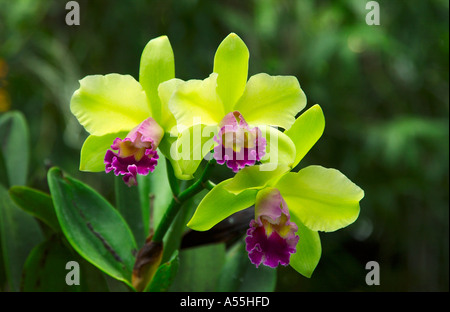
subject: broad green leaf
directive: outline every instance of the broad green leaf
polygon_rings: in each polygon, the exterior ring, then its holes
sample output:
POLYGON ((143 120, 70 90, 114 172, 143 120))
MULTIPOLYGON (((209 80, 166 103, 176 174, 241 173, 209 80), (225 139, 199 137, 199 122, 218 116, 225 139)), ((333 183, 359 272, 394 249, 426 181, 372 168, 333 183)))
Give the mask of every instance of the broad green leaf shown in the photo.
POLYGON ((297 173, 288 173, 282 177, 274 187, 278 189, 288 205, 290 211, 297 216, 300 221, 310 229, 314 231, 324 231, 328 232, 337 230, 346 226, 352 223, 357 219, 360 209, 359 202, 364 196, 363 190, 351 181, 336 169, 329 169, 319 166, 310 166, 301 170, 297 173))
POLYGON ((144 291, 147 292, 163 292, 168 291, 171 285, 175 278, 178 271, 179 263, 178 251, 175 251, 174 254, 170 260, 161 264, 155 274, 152 280, 148 285, 144 291))
POLYGON ((61 232, 61 230, 56 214, 51 196, 45 193, 38 190, 23 186, 12 186, 9 191, 10 196, 17 205, 26 212, 40 220, 46 224, 56 232, 61 232))
POLYGON ((169 109, 174 115, 180 130, 181 131, 196 124, 212 125, 216 125, 222 120, 225 115, 222 103, 216 91, 217 83, 217 74, 213 73, 207 78, 203 80, 189 80, 179 85, 177 89, 173 94, 169 101, 169 109), (184 129, 180 129, 180 127, 184 127, 184 129))
POLYGON ((150 40, 145 47, 141 56, 140 64, 139 81, 146 93, 151 108, 152 116, 162 127, 163 124, 161 119, 162 115, 162 111, 161 102, 158 95, 158 88, 159 84, 175 77, 175 68, 173 51, 169 39, 165 36, 160 36, 160 37, 150 40))
POLYGON ((232 246, 227 253, 224 265, 219 277, 216 291, 223 292, 270 292, 275 290, 277 275, 277 270, 264 266, 257 267, 249 261, 248 253, 245 248, 245 244, 241 241, 232 246))
POLYGON ((284 133, 291 138, 295 145, 296 149, 296 154, 294 163, 293 167, 295 167, 313 146, 319 139, 324 131, 325 123, 324 115, 320 106, 316 104, 299 116, 294 123, 291 128, 284 133))
POLYGON ((9 186, 8 172, 3 155, 2 149, 0 147, 0 185, 5 186, 3 187, 8 188, 9 186))
POLYGON ((21 291, 30 292, 69 292, 92 291, 107 291, 108 289, 103 274, 99 270, 83 259, 68 246, 60 240, 58 236, 53 236, 35 247, 30 253, 24 266, 21 285, 21 291), (67 266, 72 261, 79 265, 79 284, 68 285, 66 281, 67 275, 71 281, 73 277, 71 274, 76 274, 75 268, 71 266, 67 266))
POLYGON ((263 136, 266 140, 266 153, 260 162, 267 164, 264 170, 275 170, 280 165, 282 168, 286 165, 292 168, 295 158, 296 152, 296 148, 293 141, 285 134, 274 127, 262 125, 258 128, 260 128, 263 136))
POLYGON ((226 190, 236 195, 248 189, 259 190, 267 186, 275 183, 282 175, 290 170, 290 167, 286 165, 280 165, 275 168, 275 170, 268 170, 273 169, 271 164, 263 164, 258 166, 253 166, 247 167, 239 171, 230 181, 225 187, 226 190))
POLYGON ((296 253, 292 254, 290 260, 290 266, 294 268, 298 272, 304 276, 310 278, 312 275, 320 259, 321 255, 321 244, 319 235, 317 231, 313 231, 307 228, 297 217, 294 211, 289 210, 291 211, 291 220, 298 226, 298 230, 296 234, 299 236, 299 241, 296 247, 296 253))
POLYGON ((251 189, 243 191, 237 195, 227 191, 226 187, 231 179, 228 179, 215 186, 203 199, 198 206, 193 216, 187 225, 191 229, 199 231, 205 231, 209 229, 232 214, 252 206, 255 202, 256 195, 258 191, 251 189))
POLYGON ((21 291, 30 292, 41 292, 45 291, 52 292, 63 292, 73 291, 77 292, 81 291, 81 279, 80 281, 80 285, 68 285, 66 282, 66 276, 70 271, 65 269, 67 263, 74 260, 74 255, 59 241, 55 238, 45 241, 33 248, 26 261, 24 266, 22 283, 21 287, 21 291))
POLYGON ((90 134, 98 136, 123 131, 130 131, 140 123, 151 115, 146 95, 141 85, 130 75, 109 74, 107 75, 97 75, 87 76, 80 81, 80 88, 75 91, 71 99, 70 107, 71 111, 90 134))
POLYGON ((220 272, 224 263, 225 255, 225 244, 213 244, 195 248, 191 248, 180 251, 180 264, 177 275, 169 291, 197 292, 214 291, 220 272))
POLYGON ((120 132, 107 134, 101 136, 89 135, 86 139, 81 149, 80 164, 79 168, 81 171, 98 172, 105 171, 104 158, 107 150, 111 148, 111 146, 116 138, 122 138, 120 139, 126 138, 127 132, 120 132))
POLYGON ((159 98, 161 102, 161 111, 160 126, 164 129, 166 133, 172 133, 173 135, 177 135, 176 121, 174 116, 169 109, 169 102, 172 95, 178 87, 184 83, 184 81, 180 79, 175 78, 164 82, 160 84, 158 88, 158 92, 159 98))
POLYGON ((217 49, 214 60, 214 67, 213 71, 218 74, 217 83, 217 92, 223 103, 225 115, 226 114, 231 111, 234 105, 243 93, 247 82, 249 54, 248 48, 238 35, 231 33, 222 42, 217 49))
POLYGON ((14 202, 10 199, 8 192, 4 187, 0 185, 0 228, 1 248, 2 246, 1 254, 2 255, 9 287, 13 291, 19 291, 22 269, 28 255, 35 245, 39 244, 43 240, 43 236, 38 224, 34 218, 16 206, 14 202))
MULTIPOLYGON (((9 186, 16 185, 22 185, 26 184, 29 162, 29 132, 26 120, 21 112, 13 111, 0 115, 0 147, 6 173, 9 182, 9 186)), ((1 180, 6 180, 6 177, 2 177, 1 180)), ((5 176, 1 172, 0 175, 5 176)))
POLYGON ((254 125, 268 125, 281 127, 288 130, 294 122, 296 114, 302 110, 306 104, 306 97, 300 86, 296 77, 290 76, 272 76, 263 73, 252 76, 248 81, 246 87, 242 96, 234 107, 234 110, 238 110, 244 117, 247 123, 254 125))
POLYGON ((136 187, 130 187, 125 184, 121 176, 115 176, 114 179, 115 202, 115 206, 127 223, 129 227, 133 233, 137 246, 143 246, 148 233, 144 227, 143 216, 143 212, 141 207, 140 200, 139 189, 136 187))
POLYGON ((75 250, 84 258, 107 274, 130 285, 131 275, 135 260, 133 254, 138 250, 132 233, 125 221, 114 207, 105 199, 93 189, 77 180, 64 175, 59 168, 51 168, 48 174, 48 181, 58 219, 65 236, 75 250))

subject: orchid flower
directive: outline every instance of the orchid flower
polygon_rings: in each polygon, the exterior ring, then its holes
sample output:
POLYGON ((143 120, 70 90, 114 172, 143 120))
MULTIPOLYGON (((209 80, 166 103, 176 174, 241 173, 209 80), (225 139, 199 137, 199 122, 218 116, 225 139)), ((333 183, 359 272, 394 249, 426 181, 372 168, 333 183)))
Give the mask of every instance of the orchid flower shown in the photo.
POLYGON ((160 88, 164 89, 165 85, 176 84, 176 89, 168 100, 168 105, 176 120, 179 134, 175 139, 177 152, 182 155, 175 172, 179 179, 190 179, 204 157, 214 148, 213 156, 219 164, 225 164, 235 172, 261 161, 270 160, 269 155, 280 154, 280 158, 296 152, 291 140, 275 127, 289 129, 294 122, 296 114, 306 106, 306 98, 295 76, 272 76, 262 73, 254 75, 248 79, 248 71, 249 51, 244 42, 235 34, 231 33, 222 42, 215 53, 213 73, 207 79, 183 81, 178 79, 161 84, 160 88), (184 145, 190 147, 190 153, 180 152, 184 145), (278 142, 270 147, 270 140, 275 137, 278 142), (195 133, 202 139, 195 139, 195 133))
POLYGON ((140 63, 139 82, 129 75, 112 74, 87 76, 80 81, 80 88, 75 91, 71 99, 70 107, 71 111, 89 134, 81 149, 80 170, 95 172, 104 171, 108 172, 113 171, 115 175, 122 175, 125 182, 129 186, 137 184, 137 174, 145 175, 153 171, 159 157, 157 151, 158 146, 165 141, 164 133, 175 126, 175 119, 168 109, 160 99, 158 89, 160 83, 174 78, 174 60, 173 53, 169 40, 165 35, 149 41, 143 51, 140 63))
POLYGON ((356 220, 360 212, 359 202, 364 196, 364 191, 336 169, 328 169, 321 166, 312 165, 295 172, 289 172, 295 167, 322 135, 325 124, 323 113, 319 105, 314 105, 300 116, 285 134, 291 138, 295 145, 296 150, 288 164, 278 166, 276 170, 270 171, 260 170, 259 166, 248 167, 239 171, 234 177, 218 184, 203 198, 188 225, 192 229, 200 231, 208 230, 216 224, 234 213, 255 205, 255 218, 250 223, 246 239, 247 250, 251 261, 257 266, 261 263, 271 267, 288 264, 304 276, 310 277, 318 263, 321 255, 321 245, 318 231, 331 232, 347 226, 356 220))

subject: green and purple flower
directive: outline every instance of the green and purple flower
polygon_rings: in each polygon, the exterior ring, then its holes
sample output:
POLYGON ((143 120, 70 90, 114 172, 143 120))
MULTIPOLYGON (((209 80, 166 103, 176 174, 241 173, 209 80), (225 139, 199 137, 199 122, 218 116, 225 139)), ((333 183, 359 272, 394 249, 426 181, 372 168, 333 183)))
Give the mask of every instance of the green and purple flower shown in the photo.
POLYGON ((289 129, 294 122, 296 114, 306 106, 306 98, 296 77, 292 76, 271 76, 264 73, 256 74, 248 79, 249 50, 237 34, 231 33, 220 44, 215 54, 213 72, 207 79, 182 81, 177 79, 177 87, 167 103, 177 122, 178 131, 177 150, 181 150, 182 145, 191 147, 190 154, 186 155, 185 162, 180 162, 177 178, 191 178, 204 156, 214 149, 214 157, 219 164, 225 164, 235 172, 258 162, 268 162, 282 154, 294 153, 292 141, 277 128, 289 129), (202 134, 197 145, 192 137, 197 126, 202 134), (192 154, 200 151, 201 155, 195 159, 192 154), (278 144, 272 144, 275 140, 278 144))
MULTIPOLYGON (((164 133, 172 129, 175 125, 175 120, 164 101, 159 97, 159 87, 160 83, 174 78, 174 63, 173 52, 169 41, 166 35, 149 41, 142 54, 140 63, 139 82, 129 75, 112 74, 87 76, 80 81, 80 88, 75 91, 71 99, 70 110, 89 134, 81 149, 80 170, 94 172, 104 171, 123 176, 124 182, 129 186, 137 184, 137 175, 146 175, 154 170, 159 157, 157 151, 160 144, 167 145, 164 133)), ((162 92, 173 92, 166 87, 162 92)), ((175 88, 169 84, 170 88, 175 88)))
POLYGON ((106 173, 113 171, 116 176, 123 175, 124 182, 129 186, 137 185, 137 174, 146 175, 150 172, 152 172, 157 164, 158 155, 156 150, 164 134, 164 130, 159 126, 153 118, 149 117, 130 132, 125 139, 116 138, 111 146, 111 150, 107 150, 104 161, 106 167, 105 169, 106 173), (118 151, 114 153, 112 150, 118 151))
POLYGON ((249 254, 250 261, 258 267, 262 263, 267 266, 274 268, 280 265, 289 265, 290 255, 296 252, 296 246, 300 237, 296 233, 298 229, 297 225, 291 221, 288 206, 277 189, 271 188, 266 188, 257 194, 255 206, 255 219, 251 220, 246 239, 246 249, 249 254))
POLYGON ((297 172, 291 172, 322 135, 325 124, 323 113, 319 105, 314 105, 298 117, 290 129, 285 132, 295 145, 295 152, 274 170, 264 170, 268 163, 242 169, 233 177, 218 184, 203 198, 188 225, 192 229, 204 232, 234 213, 255 206, 255 217, 247 231, 246 244, 251 262, 257 266, 261 264, 272 267, 288 264, 304 276, 311 276, 321 257, 321 247, 319 231, 329 232, 338 230, 351 224, 358 218, 360 209, 359 202, 364 196, 364 191, 337 170, 314 165, 302 169, 297 172))

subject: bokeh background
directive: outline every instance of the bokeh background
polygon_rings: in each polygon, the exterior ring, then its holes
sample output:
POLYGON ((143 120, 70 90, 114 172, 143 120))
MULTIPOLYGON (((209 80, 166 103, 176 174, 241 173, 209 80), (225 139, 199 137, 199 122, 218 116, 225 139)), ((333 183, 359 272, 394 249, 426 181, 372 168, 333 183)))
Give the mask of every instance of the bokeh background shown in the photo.
POLYGON ((276 291, 449 291, 449 2, 445 0, 415 1, 380 1, 381 26, 368 26, 365 22, 367 0, 328 1, 291 0, 169 0, 135 1, 80 0, 81 20, 80 26, 68 26, 65 22, 67 0, 0 0, 0 113, 16 109, 24 113, 31 131, 31 151, 30 186, 46 191, 46 170, 53 165, 59 166, 71 175, 89 184, 106 196, 111 196, 113 181, 110 175, 78 172, 79 151, 86 134, 69 111, 70 96, 78 87, 78 80, 89 74, 122 73, 138 77, 140 55, 146 43, 152 38, 167 34, 174 50, 177 77, 183 79, 204 79, 212 70, 214 53, 219 43, 231 32, 238 33, 250 50, 249 76, 263 71, 273 75, 296 75, 308 98, 308 107, 318 102, 324 110, 326 125, 324 135, 299 166, 314 164, 337 168, 365 190, 359 219, 349 227, 330 234, 321 234, 323 252, 321 260, 311 279, 304 278, 288 267, 278 269, 276 291), (377 261, 380 265, 380 286, 366 286, 367 261, 377 261))

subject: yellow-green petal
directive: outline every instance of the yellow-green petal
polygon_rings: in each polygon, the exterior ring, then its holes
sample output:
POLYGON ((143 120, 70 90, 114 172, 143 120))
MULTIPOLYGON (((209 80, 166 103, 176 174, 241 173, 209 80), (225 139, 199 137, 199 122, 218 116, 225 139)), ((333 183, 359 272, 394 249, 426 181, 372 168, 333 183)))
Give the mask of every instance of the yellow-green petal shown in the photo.
POLYGON ((161 116, 159 124, 164 129, 166 133, 169 132, 173 134, 173 135, 177 135, 176 122, 175 118, 172 113, 169 109, 168 105, 171 97, 175 91, 184 81, 180 79, 174 78, 160 84, 158 88, 158 92, 161 103, 161 116))
POLYGON ((216 91, 217 83, 217 74, 213 73, 207 78, 203 80, 190 80, 180 84, 169 100, 169 108, 177 121, 178 126, 186 128, 196 124, 213 125, 217 125, 221 120, 225 116, 222 103, 216 91))
POLYGON ((272 76, 262 73, 253 76, 249 79, 243 94, 234 107, 234 110, 238 110, 244 117, 247 123, 255 125, 268 125, 277 126, 288 130, 294 122, 296 114, 302 110, 306 104, 306 97, 296 77, 292 76, 272 76))
POLYGON ((159 146, 165 156, 170 160, 173 167, 175 175, 178 179, 185 180, 192 179, 202 160, 211 150, 214 144, 213 138, 217 130, 217 126, 207 126, 202 124, 198 124, 185 129, 179 133, 178 137, 167 136, 166 140, 163 139, 162 145, 159 146))
POLYGON ((325 121, 324 116, 322 110, 320 106, 316 104, 306 111, 299 116, 294 123, 291 128, 284 133, 291 138, 295 145, 296 149, 296 154, 293 166, 294 168, 319 139, 323 133, 325 126, 325 121))
POLYGON ((80 164, 79 168, 81 171, 96 172, 104 171, 105 169, 104 159, 106 152, 110 147, 113 143, 116 138, 123 138, 127 136, 127 132, 121 132, 108 134, 102 136, 98 136, 90 135, 85 141, 81 149, 80 164))
POLYGON ((132 76, 115 74, 109 74, 104 76, 100 75, 87 76, 80 81, 80 88, 75 91, 71 99, 70 107, 71 111, 90 134, 100 136, 121 131, 130 131, 141 122, 150 116, 150 112, 146 95, 140 84, 132 76))
POLYGON ((274 186, 278 189, 288 205, 290 211, 296 215, 306 227, 314 231, 334 231, 349 225, 357 219, 360 209, 359 202, 364 196, 364 191, 336 169, 329 169, 319 166, 309 166, 296 173, 291 172, 284 175, 274 186))
POLYGON ((238 172, 236 174, 225 187, 225 189, 232 193, 236 195, 248 189, 259 190, 269 185, 275 184, 282 175, 287 172, 292 168, 286 165, 280 165, 275 168, 269 167, 273 164, 262 164, 260 165, 246 167, 242 169, 238 172))
POLYGON ((266 170, 275 170, 278 165, 286 165, 292 168, 294 163, 296 152, 296 148, 294 142, 284 133, 273 127, 264 125, 259 127, 263 136, 266 140, 266 153, 261 160, 262 163, 272 166, 272 169, 267 169, 270 167, 267 166, 266 170))
POLYGON ((169 39, 165 36, 160 36, 160 37, 150 40, 145 47, 141 56, 140 64, 139 81, 146 93, 149 100, 149 104, 151 108, 152 116, 159 124, 163 126, 163 123, 161 119, 162 109, 161 104, 158 94, 158 88, 159 84, 175 77, 174 54, 169 39))
POLYGON ((189 227, 194 230, 200 231, 204 231, 208 230, 221 221, 233 214, 237 212, 252 206, 255 202, 257 190, 246 190, 237 195, 229 192, 224 188, 230 180, 230 178, 218 184, 204 197, 198 206, 193 216, 187 225, 189 227))
POLYGON ((246 85, 248 74, 248 70, 249 52, 247 47, 240 37, 234 33, 230 33, 222 42, 217 49, 214 60, 214 67, 213 71, 218 74, 217 85, 217 92, 223 103, 225 115, 232 110, 232 108, 244 91, 246 85))
POLYGON ((289 265, 302 275, 309 278, 311 277, 320 259, 322 250, 321 245, 319 234, 317 231, 313 231, 311 230, 301 223, 300 219, 297 218, 295 212, 291 211, 291 219, 298 227, 298 232, 296 233, 299 237, 299 241, 296 247, 296 253, 292 254, 291 256, 289 265))

